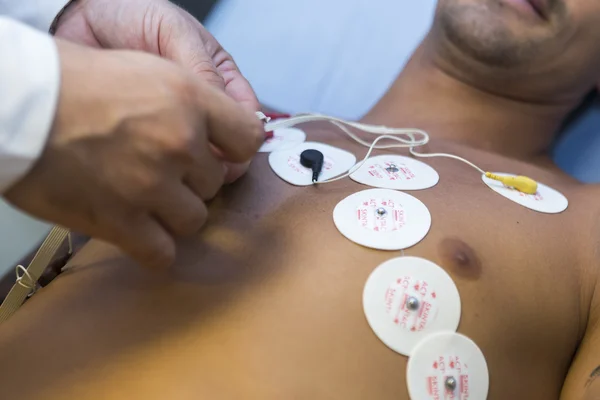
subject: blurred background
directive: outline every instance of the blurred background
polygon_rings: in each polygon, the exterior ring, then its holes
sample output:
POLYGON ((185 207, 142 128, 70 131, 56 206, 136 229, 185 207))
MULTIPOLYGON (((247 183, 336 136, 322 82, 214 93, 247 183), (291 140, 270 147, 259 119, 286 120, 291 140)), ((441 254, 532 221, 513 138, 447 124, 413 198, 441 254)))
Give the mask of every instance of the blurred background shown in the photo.
MULTIPOLYGON (((266 106, 286 113, 317 112, 352 119, 359 118, 370 109, 387 90, 429 28, 435 7, 436 0, 308 0, 296 1, 274 0, 180 0, 176 2, 201 20, 234 58, 255 89, 261 102, 266 106)), ((600 103, 593 95, 576 113, 557 139, 554 150, 554 159, 561 168, 579 180, 589 183, 600 182, 600 103)), ((0 275, 9 270, 41 241, 48 231, 50 226, 25 216, 0 201, 0 275)))

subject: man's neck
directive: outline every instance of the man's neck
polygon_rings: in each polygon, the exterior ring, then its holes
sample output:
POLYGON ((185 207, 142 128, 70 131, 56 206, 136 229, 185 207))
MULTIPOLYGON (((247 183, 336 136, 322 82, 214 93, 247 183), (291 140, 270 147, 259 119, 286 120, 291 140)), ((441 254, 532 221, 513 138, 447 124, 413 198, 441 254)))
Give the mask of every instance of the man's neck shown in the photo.
POLYGON ((364 118, 365 122, 401 127, 419 128, 428 131, 433 142, 438 138, 450 140, 517 159, 530 161, 547 153, 555 135, 565 117, 573 105, 532 103, 509 98, 481 90, 452 75, 449 71, 434 61, 434 57, 428 53, 427 47, 424 43, 415 53, 392 87, 379 103, 364 118))

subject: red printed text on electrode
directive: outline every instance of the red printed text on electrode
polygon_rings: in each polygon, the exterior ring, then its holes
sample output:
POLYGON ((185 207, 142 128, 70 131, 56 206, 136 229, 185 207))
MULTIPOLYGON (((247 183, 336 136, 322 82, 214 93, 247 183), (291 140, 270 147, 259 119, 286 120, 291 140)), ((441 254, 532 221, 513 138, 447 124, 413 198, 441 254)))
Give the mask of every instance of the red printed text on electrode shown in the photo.
POLYGON ((404 164, 394 164, 390 162, 386 162, 383 166, 377 163, 369 166, 368 173, 372 176, 379 179, 386 179, 391 181, 402 180, 411 180, 415 178, 415 174, 409 167, 404 164), (388 170, 392 165, 396 167, 397 171, 388 170))
POLYGON ((468 365, 464 364, 459 356, 445 356, 441 355, 431 362, 431 372, 426 378, 426 385, 428 394, 431 400, 470 400, 469 378, 468 365), (456 387, 453 391, 446 388, 445 383, 449 378, 453 378, 456 382, 456 387))
POLYGON ((359 225, 363 228, 377 232, 386 232, 397 231, 406 225, 406 214, 401 204, 399 204, 390 199, 374 199, 372 198, 361 202, 357 209, 357 220, 359 225))
POLYGON ((404 330, 408 330, 412 332, 419 332, 424 330, 435 314, 437 306, 437 294, 425 280, 417 280, 409 276, 405 276, 398 279, 387 288, 384 297, 384 306, 386 311, 395 325, 404 330), (418 309, 409 309, 408 304, 408 299, 412 297, 419 301, 418 309))

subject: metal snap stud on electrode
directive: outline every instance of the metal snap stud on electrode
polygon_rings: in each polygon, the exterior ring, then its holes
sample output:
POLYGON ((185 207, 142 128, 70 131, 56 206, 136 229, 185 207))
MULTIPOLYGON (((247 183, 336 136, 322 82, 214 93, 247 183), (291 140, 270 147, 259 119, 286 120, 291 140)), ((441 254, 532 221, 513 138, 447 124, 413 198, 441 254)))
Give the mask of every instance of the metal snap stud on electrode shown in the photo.
POLYGON ((420 305, 420 304, 419 300, 415 297, 412 296, 407 299, 407 303, 406 304, 408 309, 412 311, 415 311, 419 309, 420 305))
POLYGON ((376 214, 381 217, 385 216, 387 214, 387 210, 385 208, 381 207, 377 209, 376 210, 376 214))
POLYGON ((395 164, 390 164, 386 169, 387 172, 391 173, 395 173, 399 171, 399 170, 395 164))
POLYGON ((448 377, 445 381, 445 386, 448 391, 452 392, 456 389, 457 385, 457 382, 455 378, 453 377, 448 377))

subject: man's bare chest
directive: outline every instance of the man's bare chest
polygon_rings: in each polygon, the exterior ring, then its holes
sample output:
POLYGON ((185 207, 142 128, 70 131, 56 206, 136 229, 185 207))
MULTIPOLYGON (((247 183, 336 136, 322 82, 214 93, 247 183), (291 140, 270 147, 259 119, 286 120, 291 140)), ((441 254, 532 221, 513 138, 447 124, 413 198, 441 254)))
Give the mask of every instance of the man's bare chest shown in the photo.
MULTIPOLYGON (((274 176, 265 159, 257 158, 247 178, 225 191, 213 210, 214 222, 205 234, 226 248, 225 234, 222 242, 214 238, 224 231, 243 230, 244 252, 239 257, 241 270, 259 269, 249 285, 251 295, 260 297, 261 323, 265 326, 276 325, 293 336, 292 331, 304 332, 304 326, 320 326, 319 335, 303 335, 303 349, 326 343, 331 352, 344 352, 338 341, 350 341, 369 349, 366 356, 380 357, 381 341, 376 338, 366 321, 361 299, 366 282, 371 272, 384 262, 400 257, 420 257, 435 263, 451 277, 460 294, 461 313, 458 331, 473 339, 483 351, 496 380, 518 381, 534 370, 547 378, 565 373, 587 318, 585 304, 589 294, 582 283, 588 277, 585 265, 591 253, 586 245, 590 230, 578 196, 567 186, 536 170, 514 166, 517 173, 532 175, 570 197, 570 208, 559 214, 539 213, 512 202, 489 189, 473 171, 451 160, 433 160, 429 163, 440 173, 440 182, 431 189, 404 192, 422 201, 431 215, 431 228, 418 243, 401 251, 382 251, 358 245, 340 233, 333 220, 333 209, 347 196, 370 188, 350 180, 314 187, 293 187, 274 176)), ((489 160, 495 170, 511 171, 512 163, 499 160, 489 160)), ((401 370, 405 368, 403 356, 384 358, 401 370)), ((217 260, 227 262, 223 255, 210 259, 217 265, 217 260)))

